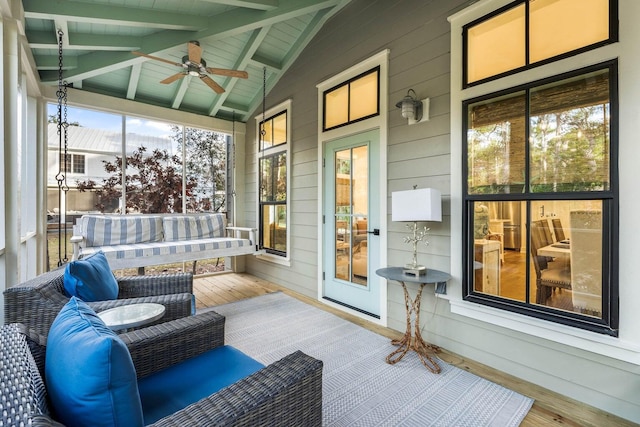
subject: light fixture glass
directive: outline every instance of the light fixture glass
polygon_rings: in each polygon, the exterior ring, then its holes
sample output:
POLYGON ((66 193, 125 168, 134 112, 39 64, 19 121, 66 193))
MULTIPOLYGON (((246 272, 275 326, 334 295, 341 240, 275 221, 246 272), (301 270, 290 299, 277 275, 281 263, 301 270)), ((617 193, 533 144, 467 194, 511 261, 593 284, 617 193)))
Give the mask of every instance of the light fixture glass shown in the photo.
POLYGON ((396 105, 397 108, 401 108, 402 117, 406 119, 411 120, 420 121, 422 118, 422 102, 417 99, 417 95, 413 89, 409 89, 406 96, 400 101, 396 105))
POLYGON ((413 246, 413 255, 412 262, 405 265, 404 270, 405 274, 416 275, 426 274, 426 267, 417 263, 417 247, 418 243, 424 240, 426 245, 430 244, 426 239, 429 229, 425 225, 422 230, 418 229, 417 221, 442 221, 441 194, 439 190, 429 188, 417 189, 415 185, 413 190, 392 192, 392 221, 397 222, 411 222, 406 226, 413 234, 404 238, 404 243, 411 243, 413 246))

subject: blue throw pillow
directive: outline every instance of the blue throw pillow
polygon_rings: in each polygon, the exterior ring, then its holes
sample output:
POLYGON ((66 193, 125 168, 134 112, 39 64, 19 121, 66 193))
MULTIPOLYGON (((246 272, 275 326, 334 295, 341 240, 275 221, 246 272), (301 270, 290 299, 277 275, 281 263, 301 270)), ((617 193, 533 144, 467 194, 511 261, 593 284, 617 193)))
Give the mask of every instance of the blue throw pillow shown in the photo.
POLYGON ((73 296, 59 313, 51 326, 47 341, 45 365, 45 375, 48 392, 56 418, 66 425, 81 426, 119 426, 134 427, 143 425, 142 407, 138 389, 135 369, 128 349, 119 337, 109 329, 89 306, 73 296))
POLYGON ((65 269, 64 278, 64 288, 69 296, 75 296, 87 302, 109 300, 117 299, 118 293, 118 284, 109 266, 108 262, 104 253, 100 251, 86 258, 70 262, 65 269))

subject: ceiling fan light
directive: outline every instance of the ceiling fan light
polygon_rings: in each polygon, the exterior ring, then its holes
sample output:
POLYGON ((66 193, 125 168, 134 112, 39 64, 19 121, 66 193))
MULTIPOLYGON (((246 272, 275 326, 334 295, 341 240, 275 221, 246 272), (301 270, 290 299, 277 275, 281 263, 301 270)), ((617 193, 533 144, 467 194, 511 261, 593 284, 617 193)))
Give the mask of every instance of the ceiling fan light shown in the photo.
POLYGON ((198 71, 193 70, 189 70, 191 71, 188 71, 188 74, 192 76, 197 77, 200 75, 198 71))

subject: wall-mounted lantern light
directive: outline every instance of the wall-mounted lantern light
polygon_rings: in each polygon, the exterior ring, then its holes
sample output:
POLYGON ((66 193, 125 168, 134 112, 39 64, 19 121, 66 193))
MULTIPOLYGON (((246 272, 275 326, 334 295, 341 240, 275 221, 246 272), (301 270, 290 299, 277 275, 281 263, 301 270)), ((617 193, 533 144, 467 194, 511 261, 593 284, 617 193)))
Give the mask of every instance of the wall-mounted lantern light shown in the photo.
POLYGON ((402 116, 407 119, 409 125, 423 122, 429 120, 429 109, 430 99, 428 98, 419 101, 415 92, 413 89, 409 89, 406 96, 400 101, 396 105, 397 108, 401 108, 402 116))

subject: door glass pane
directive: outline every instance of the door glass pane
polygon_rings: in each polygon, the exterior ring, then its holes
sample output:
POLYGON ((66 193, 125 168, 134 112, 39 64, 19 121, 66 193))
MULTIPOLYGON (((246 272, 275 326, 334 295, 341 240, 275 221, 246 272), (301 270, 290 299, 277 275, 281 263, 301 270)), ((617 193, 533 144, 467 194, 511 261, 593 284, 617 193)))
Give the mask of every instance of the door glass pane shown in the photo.
POLYGON ((368 195, 368 146, 363 146, 339 151, 335 153, 335 213, 336 247, 335 254, 336 278, 360 285, 366 285, 368 274, 367 227, 368 195))
POLYGON ((556 201, 531 201, 530 245, 531 249, 531 302, 538 304, 601 318, 602 314, 603 232, 602 201, 586 200, 556 201))
POLYGON ((467 35, 467 83, 478 81, 525 65, 525 6, 522 4, 469 28, 467 35))
POLYGON ((523 91, 503 97, 495 98, 469 105, 468 112, 467 148, 468 152, 468 194, 491 194, 518 193, 522 192, 524 184, 525 160, 525 110, 526 98, 523 91))
POLYGON ((532 89, 530 96, 530 150, 531 192, 583 191, 601 191, 609 189, 610 123, 609 76, 608 69, 532 89))
POLYGON ((530 5, 530 59, 532 63, 549 58, 609 39, 609 0, 531 0, 530 5))

